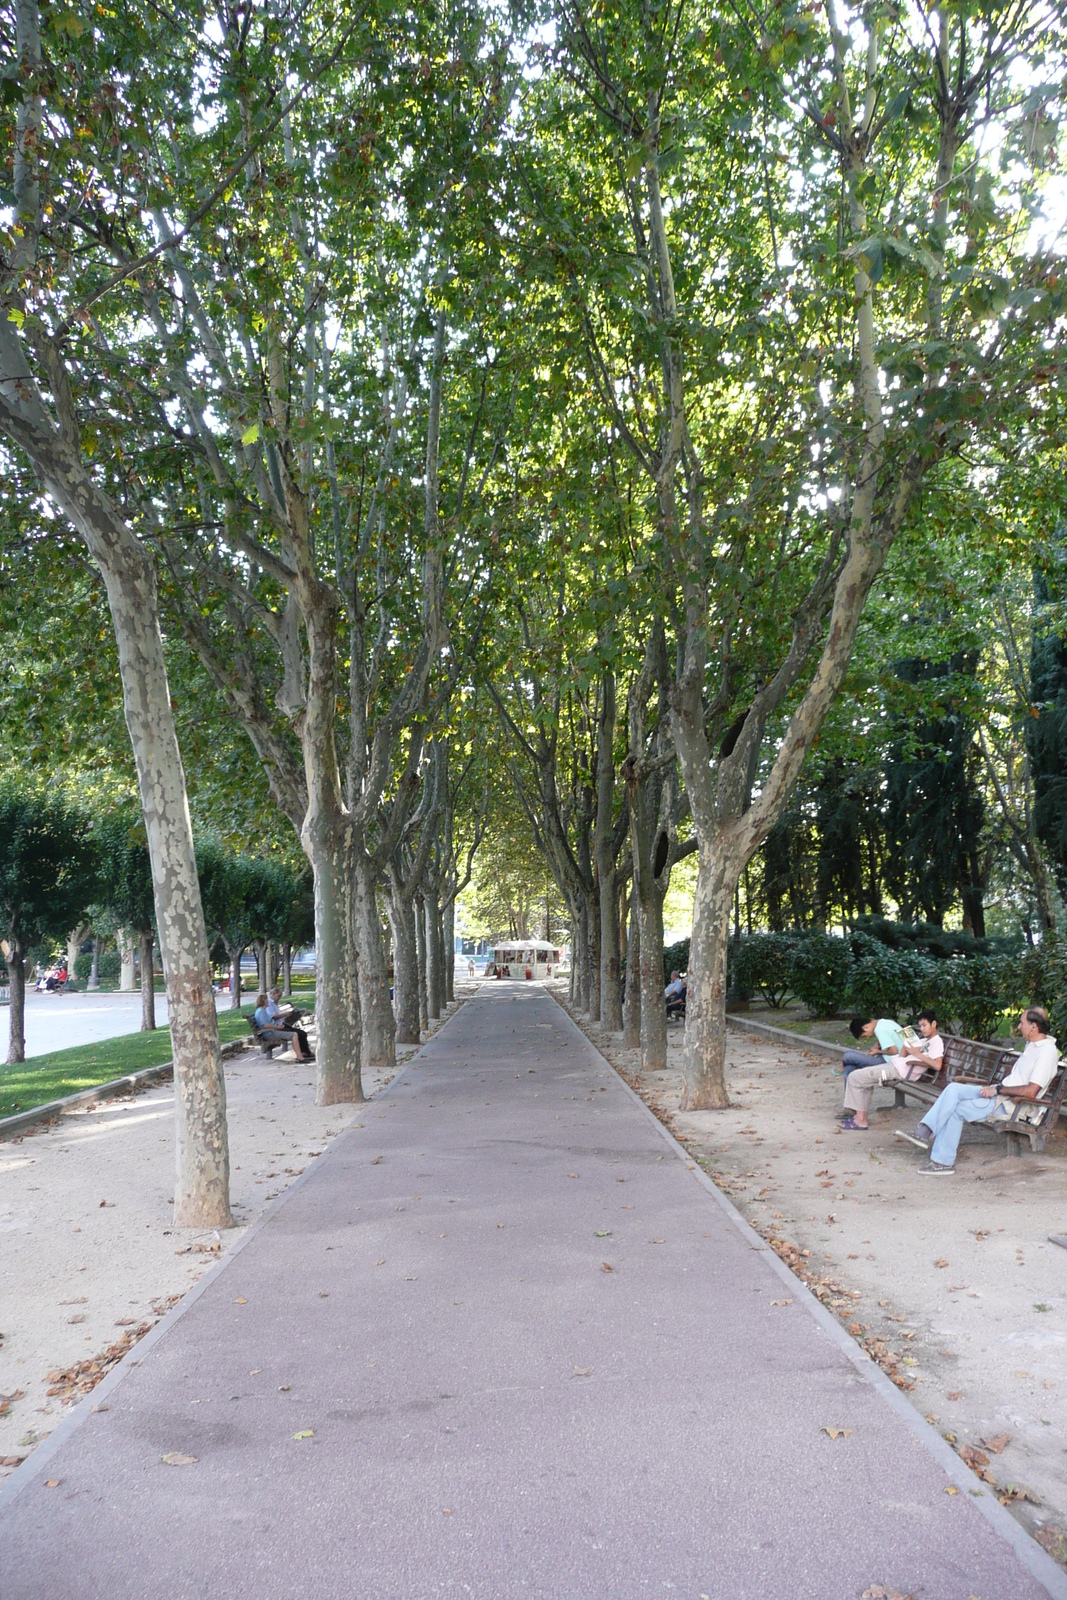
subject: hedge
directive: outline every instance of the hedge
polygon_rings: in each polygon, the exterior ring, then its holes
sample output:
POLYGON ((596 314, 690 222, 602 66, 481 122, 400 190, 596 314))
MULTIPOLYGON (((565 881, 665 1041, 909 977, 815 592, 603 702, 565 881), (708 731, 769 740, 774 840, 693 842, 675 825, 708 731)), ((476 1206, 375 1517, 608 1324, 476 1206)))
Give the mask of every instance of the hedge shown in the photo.
MULTIPOLYGON (((108 950, 100 954, 98 966, 98 975, 101 980, 114 980, 119 978, 121 973, 121 956, 117 950, 108 950)), ((92 952, 82 952, 76 957, 74 965, 74 977, 84 982, 90 976, 92 964, 92 952)))

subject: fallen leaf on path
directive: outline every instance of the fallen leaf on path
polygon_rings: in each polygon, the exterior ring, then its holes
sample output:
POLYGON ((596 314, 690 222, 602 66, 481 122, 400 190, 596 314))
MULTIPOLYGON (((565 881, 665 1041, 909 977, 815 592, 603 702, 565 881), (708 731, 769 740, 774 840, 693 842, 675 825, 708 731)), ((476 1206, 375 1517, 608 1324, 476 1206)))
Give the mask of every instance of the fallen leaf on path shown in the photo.
POLYGON ((453 1514, 452 1508, 443 1508, 443 1514, 449 1516, 453 1514))
POLYGON ((9 1455, 5 1456, 0 1456, 0 1466, 9 1467, 14 1467, 19 1465, 26 1458, 16 1455, 9 1455))
POLYGON ((938 1258, 934 1263, 935 1267, 941 1269, 946 1268, 949 1264, 945 1258, 938 1258))
POLYGON ((46 1480, 45 1486, 51 1488, 59 1486, 61 1480, 52 1478, 54 1479, 46 1480))
POLYGON ((570 1178, 574 1179, 578 1178, 579 1174, 575 1172, 571 1172, 566 1175, 570 1178))
POLYGON ((78 1313, 67 1319, 68 1325, 80 1324, 85 1322, 86 1318, 84 1314, 78 1313))
POLYGON ((836 1428, 824 1425, 820 1430, 827 1434, 832 1439, 836 1439, 839 1437, 850 1437, 854 1430, 843 1428, 836 1428))
POLYGON ((87 1303, 87 1297, 83 1296, 58 1302, 59 1306, 65 1306, 82 1305, 87 1303))
POLYGON ((115 1326, 124 1327, 130 1326, 137 1322, 137 1318, 123 1318, 116 1321, 115 1326))
POLYGON ((242 1297, 239 1297, 234 1300, 234 1304, 243 1305, 248 1303, 246 1298, 242 1297))
POLYGON ((375 1165, 380 1164, 384 1158, 380 1155, 371 1160, 370 1164, 375 1165))
POLYGON ((984 1452, 969 1444, 965 1444, 960 1447, 959 1454, 961 1458, 969 1467, 984 1467, 989 1465, 989 1458, 984 1452))
POLYGON ((171 1452, 163 1455, 161 1459, 163 1463, 171 1466, 183 1466, 197 1463, 198 1459, 194 1456, 185 1454, 178 1452, 171 1452))
POLYGON ((947 1398, 951 1401, 959 1401, 962 1397, 962 1391, 952 1391, 947 1393, 947 1398))
POLYGON ((988 1438, 982 1438, 981 1442, 984 1447, 996 1454, 1001 1454, 1011 1441, 1011 1436, 1004 1434, 999 1434, 988 1438))
POLYGON ((606 1262, 602 1262, 602 1272, 611 1273, 615 1270, 611 1264, 605 1261, 606 1262))
POLYGON ((880 1584, 876 1584, 863 1591, 863 1600, 913 1600, 913 1596, 880 1584))
POLYGON ((572 1377, 583 1377, 592 1375, 594 1370, 592 1367, 582 1368, 575 1366, 572 1371, 572 1377))
POLYGON ((958 1495, 960 1491, 958 1487, 954 1485, 950 1485, 945 1488, 943 1492, 949 1495, 958 1495))
POLYGON ((770 1306, 787 1306, 794 1303, 792 1298, 786 1298, 784 1299, 775 1299, 770 1302, 770 1306))
POLYGON ((307 1429, 296 1432, 292 1437, 296 1441, 312 1438, 314 1437, 314 1430, 307 1429))
POLYGON ((599 1238, 610 1237, 612 1236, 611 1230, 595 1230, 594 1236, 599 1238))
POLYGON ((106 1402, 102 1404, 94 1405, 91 1409, 91 1413, 101 1413, 109 1411, 109 1406, 106 1402))
POLYGON ((952 1286, 951 1285, 948 1292, 952 1293, 956 1292, 960 1292, 967 1289, 968 1285, 966 1283, 952 1286))
POLYGON ((385 1258, 379 1258, 372 1263, 376 1267, 385 1263, 385 1258))

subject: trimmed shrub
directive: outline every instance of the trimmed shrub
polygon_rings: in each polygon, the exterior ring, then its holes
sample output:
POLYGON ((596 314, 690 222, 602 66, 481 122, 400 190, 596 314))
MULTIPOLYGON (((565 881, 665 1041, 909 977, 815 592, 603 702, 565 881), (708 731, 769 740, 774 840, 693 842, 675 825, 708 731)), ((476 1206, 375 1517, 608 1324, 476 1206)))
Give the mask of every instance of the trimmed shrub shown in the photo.
POLYGON ((791 936, 776 933, 752 934, 743 939, 731 967, 732 978, 739 990, 759 990, 772 1008, 780 1009, 793 988, 792 971, 793 956, 797 941, 791 936))
POLYGON ((1013 1004, 1011 962, 999 957, 977 956, 966 959, 958 958, 939 964, 936 1005, 952 1020, 958 1022, 964 1036, 982 1041, 990 1039, 996 1031, 1002 1015, 1013 1004))
POLYGON ((844 1004, 854 961, 847 940, 841 937, 819 933, 813 933, 795 943, 791 965, 791 986, 793 991, 815 1017, 828 1017, 839 1011, 844 1004))
POLYGON ((864 955, 852 968, 848 992, 849 1003, 858 1011, 870 1016, 912 1015, 930 999, 936 1003, 938 988, 938 971, 942 964, 923 956, 883 948, 876 953, 864 955))
POLYGON ((668 985, 670 978, 670 973, 675 970, 684 973, 688 970, 691 940, 687 938, 663 949, 664 986, 668 985))
MULTIPOLYGON (((98 975, 101 980, 117 980, 121 972, 121 958, 118 950, 109 950, 101 953, 98 966, 98 975)), ((81 981, 87 981, 91 973, 92 961, 91 952, 82 952, 76 958, 74 966, 74 976, 81 981)))

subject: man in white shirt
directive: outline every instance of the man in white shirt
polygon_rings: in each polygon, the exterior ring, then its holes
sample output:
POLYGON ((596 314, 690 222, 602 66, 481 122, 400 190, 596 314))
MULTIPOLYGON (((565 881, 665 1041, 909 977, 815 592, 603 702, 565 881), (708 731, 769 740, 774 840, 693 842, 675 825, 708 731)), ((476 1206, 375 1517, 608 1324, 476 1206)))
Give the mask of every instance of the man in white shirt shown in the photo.
POLYGON ((1000 1115, 1010 1115, 1014 1101, 1037 1099, 1049 1086, 1056 1074, 1059 1054, 1055 1038, 1049 1033, 1050 1019, 1043 1007, 1031 1006, 1021 1014, 1018 1026, 1026 1045, 1009 1074, 996 1087, 953 1082, 945 1089, 911 1135, 898 1129, 896 1137, 930 1152, 930 1161, 918 1170, 926 1175, 947 1175, 952 1173, 964 1122, 991 1121, 1000 1115))
POLYGON ((880 1054, 876 1063, 846 1069, 844 1102, 847 1113, 839 1121, 843 1131, 865 1131, 869 1127, 868 1116, 873 1092, 876 1087, 902 1079, 918 1078, 932 1066, 939 1066, 944 1052, 944 1043, 939 1033, 936 1012, 925 1010, 919 1014, 919 1029, 922 1036, 922 1047, 917 1050, 908 1050, 901 1034, 901 1049, 884 1056, 880 1054))

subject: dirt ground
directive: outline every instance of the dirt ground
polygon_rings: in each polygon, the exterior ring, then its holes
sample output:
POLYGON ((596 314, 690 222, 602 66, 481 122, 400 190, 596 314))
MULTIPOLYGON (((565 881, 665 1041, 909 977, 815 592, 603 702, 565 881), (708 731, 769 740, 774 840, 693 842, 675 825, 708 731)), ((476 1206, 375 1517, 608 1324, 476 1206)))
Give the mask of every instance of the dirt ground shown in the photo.
MULTIPOLYGON (((361 1117, 361 1105, 315 1107, 313 1070, 287 1052, 268 1061, 255 1051, 226 1061, 232 1203, 237 1226, 222 1237, 175 1229, 171 1222, 174 1152, 172 1085, 164 1085, 130 1098, 107 1101, 0 1144, 0 1478, 8 1475, 115 1359, 185 1293, 273 1199, 325 1149, 328 1140, 361 1117)), ((364 1074, 365 1093, 378 1092, 393 1073, 364 1074)), ((479 987, 463 982, 448 1016, 479 987)), ((419 1047, 409 1046, 397 1048, 400 1066, 419 1047)))
MULTIPOLYGON (((913 1128, 921 1108, 893 1110, 891 1090, 876 1092, 869 1133, 844 1133, 833 1122, 842 1102, 842 1080, 829 1057, 732 1028, 728 1056, 729 1110, 678 1114, 682 1027, 671 1026, 667 1071, 641 1076, 637 1052, 622 1050, 620 1036, 575 1019, 755 1226, 869 1350, 920 1410, 995 1487, 1048 1551, 1067 1563, 1067 1251, 1048 1242, 1049 1233, 1067 1233, 1067 1134, 1062 1121, 1041 1155, 1004 1158, 1001 1141, 983 1130, 966 1134, 952 1178, 921 1177, 922 1153, 893 1139, 894 1128, 913 1128)), ((566 984, 552 984, 556 997, 565 1002, 566 984)))

